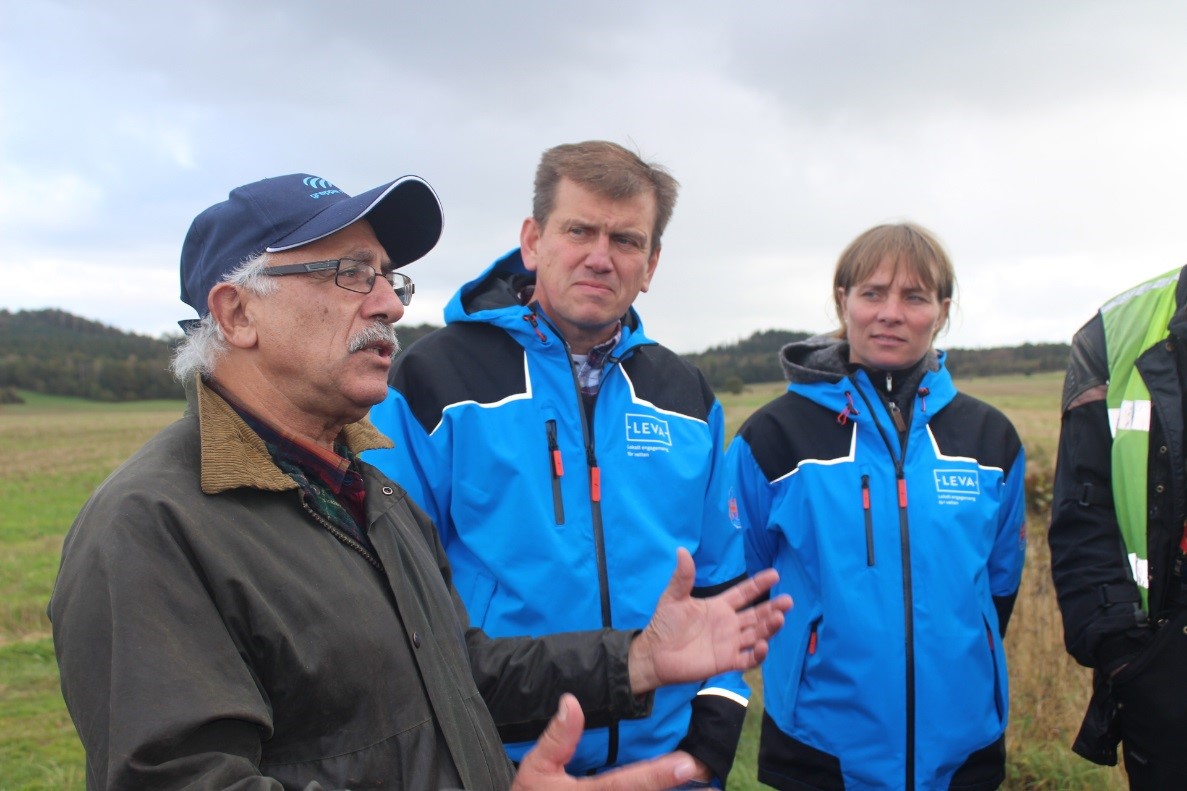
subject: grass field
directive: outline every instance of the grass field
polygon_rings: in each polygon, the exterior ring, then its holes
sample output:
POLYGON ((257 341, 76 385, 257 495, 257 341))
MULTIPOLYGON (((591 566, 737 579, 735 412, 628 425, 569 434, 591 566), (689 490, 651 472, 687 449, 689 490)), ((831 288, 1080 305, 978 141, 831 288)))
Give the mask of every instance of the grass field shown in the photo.
POLYGON ((0 788, 57 791, 84 788, 82 750, 61 699, 56 664, 44 610, 51 591, 64 534, 91 490, 147 439, 182 413, 182 402, 146 402, 112 405, 23 393, 27 404, 0 407, 0 584, 0 716, 0 788))
MULTIPOLYGON (((84 788, 81 748, 61 700, 45 608, 55 575, 62 538, 90 491, 150 436, 182 413, 181 402, 145 402, 115 405, 23 394, 29 403, 0 409, 0 644, 0 789, 71 791, 84 788)), ((1030 555, 1006 644, 1011 669, 1012 719, 1009 734, 1010 766, 1006 789, 1082 790, 1125 789, 1122 771, 1099 769, 1073 755, 1068 748, 1079 722, 1088 686, 1087 672, 1073 663, 1063 651, 1060 626, 1051 585, 1045 537, 1046 515, 1038 515, 1030 521, 1030 555)), ((1057 374, 965 380, 958 383, 964 390, 1000 407, 1015 423, 1026 445, 1033 469, 1051 469, 1057 440, 1060 381, 1057 374)), ((759 705, 752 705, 747 718, 747 730, 728 784, 730 791, 765 789, 753 779, 759 705)), ((750 412, 783 391, 782 384, 752 386, 739 395, 723 395, 730 436, 750 412)))

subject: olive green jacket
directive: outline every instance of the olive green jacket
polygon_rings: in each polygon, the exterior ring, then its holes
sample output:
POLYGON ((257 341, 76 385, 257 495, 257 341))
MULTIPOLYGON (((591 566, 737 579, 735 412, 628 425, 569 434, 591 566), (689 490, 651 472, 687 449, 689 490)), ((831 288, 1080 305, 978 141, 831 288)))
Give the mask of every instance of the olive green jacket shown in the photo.
MULTIPOLYGON (((200 383, 190 389, 187 414, 153 438, 96 490, 69 531, 49 609, 65 700, 87 753, 87 788, 381 788, 428 789, 455 784, 474 789, 506 789, 513 778, 495 724, 543 728, 562 690, 577 692, 589 719, 643 716, 650 701, 630 695, 626 661, 630 633, 604 631, 558 635, 553 638, 492 640, 472 627, 452 585, 450 569, 432 524, 395 483, 364 463, 368 531, 378 557, 369 559, 309 509, 297 485, 274 464, 265 444, 217 394, 200 383)), ((368 421, 345 427, 342 438, 353 453, 391 445, 368 421)))

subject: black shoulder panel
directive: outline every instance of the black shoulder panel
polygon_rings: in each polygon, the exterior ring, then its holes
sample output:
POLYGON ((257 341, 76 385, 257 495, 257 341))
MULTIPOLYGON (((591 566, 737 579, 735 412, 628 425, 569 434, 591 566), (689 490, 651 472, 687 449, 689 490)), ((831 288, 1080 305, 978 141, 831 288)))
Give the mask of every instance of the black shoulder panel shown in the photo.
POLYGON ((1001 468, 1008 475, 1021 447, 1021 442, 1013 425, 1004 414, 994 407, 965 394, 959 392, 952 402, 931 419, 930 426, 941 453, 948 456, 958 456, 976 459, 982 466, 1001 468))
POLYGON ((635 389, 636 396, 653 404, 659 408, 701 420, 706 420, 714 402, 715 397, 706 379, 695 366, 667 348, 657 345, 642 346, 622 362, 623 370, 629 377, 635 389))
POLYGON ((738 433, 748 444, 756 461, 768 479, 773 481, 792 471, 803 461, 809 459, 834 459, 846 456, 851 449, 854 425, 850 423, 842 424, 838 422, 836 413, 796 393, 787 392, 756 412, 743 424, 738 433))
POLYGON ((1102 315, 1098 312, 1077 331, 1072 341, 1062 398, 1062 411, 1066 412, 1074 400, 1092 388, 1106 385, 1109 377, 1106 341, 1102 315))
POLYGON ((443 410, 449 405, 466 401, 492 403, 526 390, 523 348, 504 330, 488 324, 463 323, 446 326, 419 339, 397 358, 389 375, 389 385, 404 395, 418 422, 429 432, 439 423, 443 410))

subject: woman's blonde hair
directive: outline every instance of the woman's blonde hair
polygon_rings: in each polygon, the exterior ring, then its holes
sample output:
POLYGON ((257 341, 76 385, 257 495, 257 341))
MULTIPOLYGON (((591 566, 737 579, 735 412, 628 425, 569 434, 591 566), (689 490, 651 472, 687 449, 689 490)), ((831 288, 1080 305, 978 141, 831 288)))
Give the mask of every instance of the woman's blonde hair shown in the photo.
MULTIPOLYGON (((842 298, 854 286, 868 279, 884 260, 892 260, 896 274, 899 267, 906 267, 908 273, 922 286, 936 295, 940 302, 953 299, 956 285, 955 272, 948 254, 932 232, 914 223, 903 223, 878 225, 864 232, 851 242, 839 257, 835 270, 833 293, 836 313, 840 322, 839 337, 846 337, 842 298)), ((951 315, 950 310, 943 323, 946 327, 951 315)))

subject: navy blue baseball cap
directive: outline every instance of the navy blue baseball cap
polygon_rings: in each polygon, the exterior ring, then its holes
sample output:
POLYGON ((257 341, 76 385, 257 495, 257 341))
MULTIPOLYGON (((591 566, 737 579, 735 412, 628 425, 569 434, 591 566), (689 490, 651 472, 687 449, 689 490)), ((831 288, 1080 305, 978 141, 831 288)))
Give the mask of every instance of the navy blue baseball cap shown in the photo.
MULTIPOLYGON (((328 236, 366 217, 396 269, 425 256, 439 240, 444 222, 440 202, 431 187, 417 176, 405 176, 352 198, 326 179, 306 174, 292 174, 259 181, 233 189, 226 200, 205 210, 194 219, 183 245, 180 265, 181 299, 203 317, 208 314, 207 299, 212 288, 247 259, 262 253, 291 250, 328 236)), ((193 324, 193 320, 179 322, 185 329, 193 324)))

